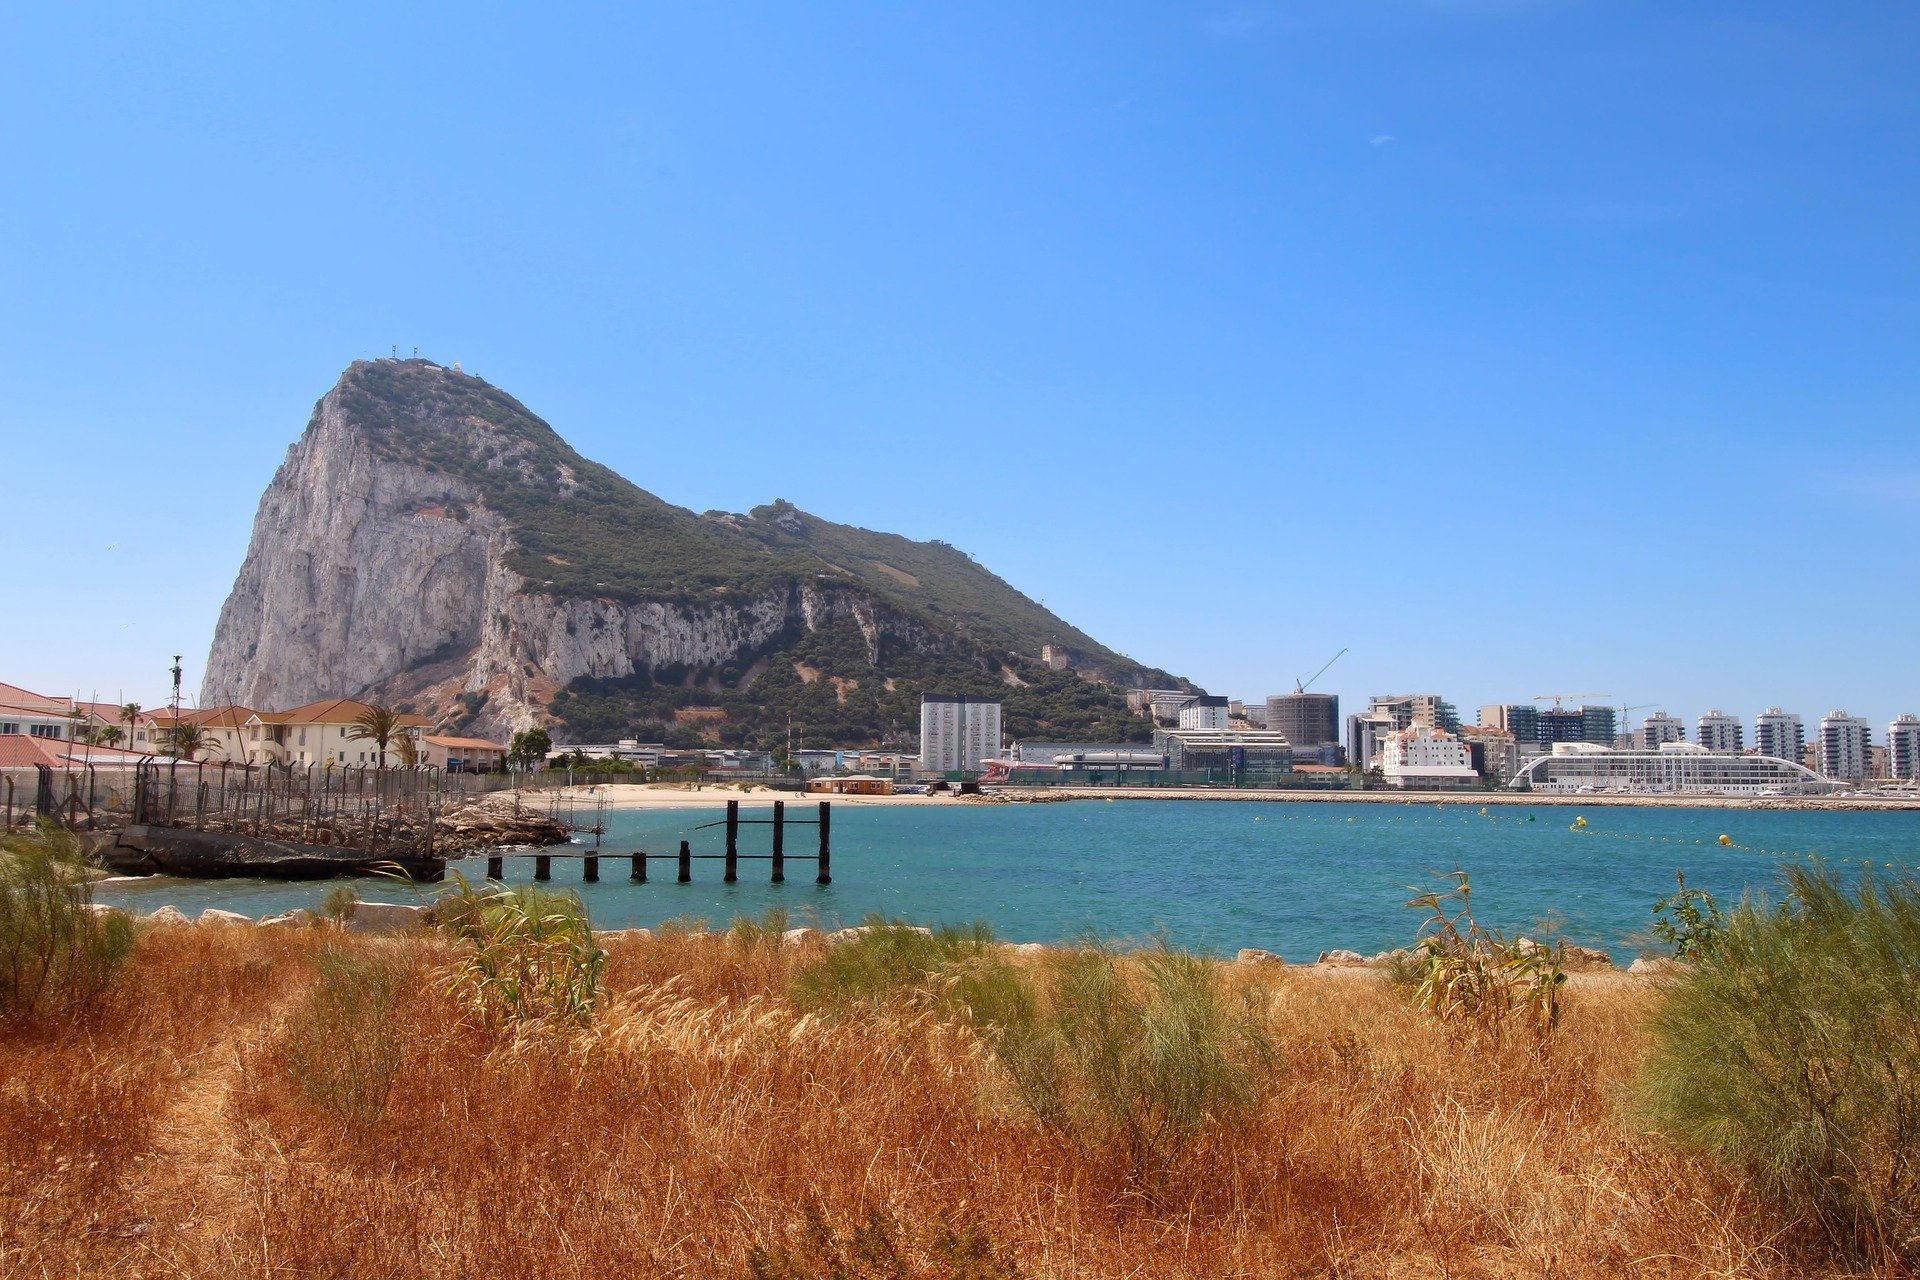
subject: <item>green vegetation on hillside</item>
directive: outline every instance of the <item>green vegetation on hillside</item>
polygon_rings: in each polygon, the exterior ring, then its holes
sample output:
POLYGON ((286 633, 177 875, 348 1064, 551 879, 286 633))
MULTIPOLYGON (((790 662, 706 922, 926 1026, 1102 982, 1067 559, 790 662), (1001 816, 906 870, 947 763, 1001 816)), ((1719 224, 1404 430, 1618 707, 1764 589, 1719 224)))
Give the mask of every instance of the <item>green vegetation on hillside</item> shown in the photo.
POLYGON ((920 695, 928 691, 993 696, 1002 700, 1004 732, 1013 737, 1077 741, 1134 741, 1150 737, 1149 722, 1127 709, 1122 691, 1032 663, 1008 662, 1019 686, 965 658, 883 644, 879 668, 869 664, 865 639, 853 621, 842 619, 813 632, 785 637, 755 664, 706 672, 671 669, 619 679, 580 678, 555 695, 550 709, 563 727, 563 741, 604 741, 630 737, 690 747, 701 743, 779 749, 787 743, 787 716, 804 745, 908 745, 918 738, 920 695), (676 719, 676 712, 702 707, 724 715, 676 719))

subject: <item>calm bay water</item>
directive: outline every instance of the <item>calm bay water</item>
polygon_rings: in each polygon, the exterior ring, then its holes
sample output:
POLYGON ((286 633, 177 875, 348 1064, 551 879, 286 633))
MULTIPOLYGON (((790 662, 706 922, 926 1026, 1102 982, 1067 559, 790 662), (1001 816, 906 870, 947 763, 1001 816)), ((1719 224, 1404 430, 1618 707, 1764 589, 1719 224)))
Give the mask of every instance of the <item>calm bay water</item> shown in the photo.
MULTIPOLYGON (((1034 805, 835 807, 833 886, 815 886, 810 862, 790 860, 786 885, 769 886, 765 862, 743 862, 740 884, 724 886, 719 862, 696 862, 693 885, 676 885, 671 860, 654 861, 649 885, 629 884, 625 860, 606 859, 598 885, 581 885, 577 861, 556 861, 553 887, 580 890, 598 927, 652 926, 674 917, 702 917, 715 925, 776 906, 830 926, 877 912, 927 923, 983 920, 1010 941, 1058 941, 1086 933, 1141 939, 1160 929, 1180 945, 1217 951, 1260 945, 1299 961, 1336 946, 1368 953, 1407 942, 1420 916, 1402 904, 1433 872, 1462 868, 1471 874, 1477 916, 1506 929, 1529 929, 1551 914, 1572 939, 1630 954, 1677 869, 1727 902, 1746 890, 1775 887, 1782 864, 1819 855, 1849 870, 1863 860, 1911 868, 1920 863, 1920 813, 1739 811, 1671 808, 1537 808, 1373 804, 1088 800, 1034 805)), ((190 913, 214 905, 258 916, 319 902, 329 885, 157 879, 102 888, 98 900, 145 911, 169 902, 190 913)), ((617 812, 603 844, 605 852, 672 851, 684 837, 705 853, 722 847, 719 830, 691 831, 723 816, 713 809, 617 812)), ((408 900, 404 889, 362 880, 368 899, 408 900)), ((765 853, 767 828, 747 827, 741 852, 765 853)), ((507 862, 509 881, 531 880, 530 858, 507 862)), ((789 850, 811 848, 811 828, 789 831, 789 850)), ((485 862, 469 859, 453 865, 477 881, 485 862)), ((764 807, 744 806, 744 816, 765 816, 764 807)))

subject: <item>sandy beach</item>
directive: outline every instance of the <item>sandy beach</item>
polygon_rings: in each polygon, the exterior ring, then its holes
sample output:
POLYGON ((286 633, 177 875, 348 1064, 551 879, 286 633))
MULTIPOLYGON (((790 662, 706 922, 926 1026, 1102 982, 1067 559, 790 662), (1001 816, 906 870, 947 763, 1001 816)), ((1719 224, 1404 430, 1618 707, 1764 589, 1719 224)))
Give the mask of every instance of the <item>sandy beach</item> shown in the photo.
POLYGON ((1733 797, 1702 795, 1555 795, 1538 792, 1420 792, 1159 788, 1001 788, 997 794, 963 797, 951 794, 874 796, 818 795, 749 784, 616 783, 607 785, 546 788, 521 792, 525 803, 542 803, 554 795, 577 806, 603 803, 613 811, 658 808, 723 808, 730 799, 762 804, 783 799, 795 804, 829 799, 836 807, 973 805, 1056 800, 1183 800, 1231 802, 1349 803, 1482 807, 1497 805, 1795 810, 1920 811, 1920 799, 1868 797, 1733 797))

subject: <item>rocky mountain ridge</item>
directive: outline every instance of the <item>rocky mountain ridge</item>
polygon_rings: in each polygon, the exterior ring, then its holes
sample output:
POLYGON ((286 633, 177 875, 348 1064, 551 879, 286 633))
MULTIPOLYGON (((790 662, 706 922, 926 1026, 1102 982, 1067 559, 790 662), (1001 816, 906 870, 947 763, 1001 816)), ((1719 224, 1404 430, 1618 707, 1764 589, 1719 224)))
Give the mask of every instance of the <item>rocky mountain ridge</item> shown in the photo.
MULTIPOLYGON (((639 723, 677 724, 687 711, 713 705, 740 731, 714 740, 752 740, 744 725, 791 711, 768 702, 821 701, 811 712, 875 740, 901 710, 896 667, 926 679, 1019 691, 1044 686, 1048 696, 1107 725, 1119 685, 1181 683, 1111 652, 950 547, 833 524, 778 502, 743 515, 678 509, 576 453, 545 423, 484 381, 424 360, 356 361, 322 400, 261 499, 246 559, 218 619, 201 703, 280 707, 340 694, 406 703, 465 730, 495 734, 556 719, 556 695, 591 690, 599 728, 616 728, 625 704, 639 723), (1064 650, 1073 668, 1069 684, 1037 664, 1042 643, 1064 650), (810 688, 824 669, 835 698, 810 688), (787 656, 808 645, 812 660, 787 656)), ((557 699, 564 709, 587 705, 584 698, 557 699)))

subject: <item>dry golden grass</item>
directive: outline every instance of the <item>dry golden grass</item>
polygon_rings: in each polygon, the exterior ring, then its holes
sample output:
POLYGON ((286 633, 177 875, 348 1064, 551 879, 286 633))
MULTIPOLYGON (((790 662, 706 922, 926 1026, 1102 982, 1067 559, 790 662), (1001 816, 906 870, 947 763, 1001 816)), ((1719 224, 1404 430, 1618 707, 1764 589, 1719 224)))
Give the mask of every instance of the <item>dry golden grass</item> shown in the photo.
POLYGON ((454 945, 248 928, 183 927, 148 931, 113 998, 86 1023, 13 1032, 0 1050, 0 1275, 561 1277, 744 1275, 749 1249, 797 1241, 810 1205, 843 1231, 879 1210, 913 1239, 943 1223, 976 1227, 1030 1276, 1157 1277, 1286 1276, 1785 1276, 1819 1272, 1820 1261, 1715 1174, 1634 1133, 1620 1120, 1613 1091, 1637 1064, 1657 990, 1625 979, 1583 982, 1570 992, 1562 1032, 1549 1048, 1476 1039, 1417 1012, 1380 980, 1261 970, 1280 1059, 1271 1096, 1250 1131, 1201 1140, 1150 1205, 1108 1167, 1075 1156, 994 1102, 993 1062, 976 1040, 906 1003, 838 1023, 800 1014, 785 997, 794 951, 700 934, 614 943, 606 1007, 592 1032, 506 1041, 471 1026, 445 991, 454 945), (400 950, 419 978, 396 1012, 406 1045, 398 1078, 379 1121, 351 1127, 299 1099, 288 1078, 286 1023, 314 979, 310 956, 324 943, 400 950))

